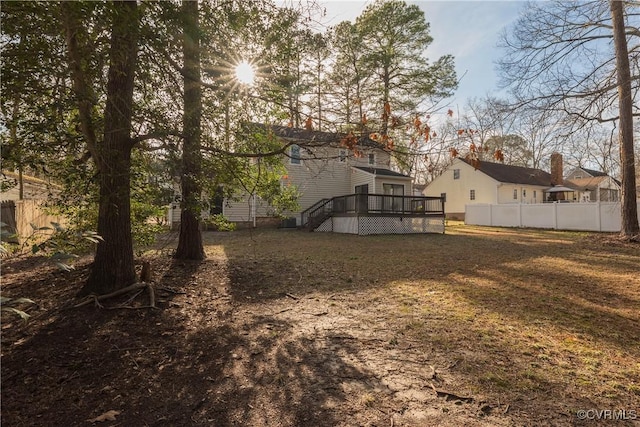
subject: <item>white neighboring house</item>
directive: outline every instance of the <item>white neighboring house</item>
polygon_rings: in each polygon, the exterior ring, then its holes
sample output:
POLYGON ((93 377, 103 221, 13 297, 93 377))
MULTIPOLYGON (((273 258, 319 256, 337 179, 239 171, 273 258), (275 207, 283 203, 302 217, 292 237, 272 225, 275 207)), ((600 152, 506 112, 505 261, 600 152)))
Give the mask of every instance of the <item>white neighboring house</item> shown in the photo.
MULTIPOLYGON (((290 144, 283 159, 287 171, 281 180, 281 185, 295 185, 301 195, 298 200, 299 212, 285 212, 284 215, 291 218, 287 226, 299 225, 303 225, 301 213, 323 200, 357 193, 366 194, 383 194, 391 196, 412 196, 412 177, 390 170, 391 156, 382 145, 366 137, 360 138, 356 151, 345 148, 340 144, 346 134, 316 131, 273 125, 269 129, 285 144, 290 144), (304 148, 309 145, 314 148, 304 148)), ((231 222, 250 224, 258 224, 273 221, 273 213, 267 203, 255 195, 245 194, 238 200, 225 200, 221 207, 223 215, 231 222)), ((169 216, 171 223, 180 222, 180 213, 178 203, 173 203, 169 216)))
POLYGON ((571 171, 564 180, 564 185, 573 189, 576 191, 576 201, 585 202, 615 202, 620 201, 621 187, 621 183, 603 172, 579 167, 571 171))
POLYGON ((482 161, 476 166, 461 158, 456 158, 450 166, 438 177, 427 185, 423 193, 426 196, 445 196, 445 214, 447 218, 453 219, 464 220, 466 204, 497 204, 542 203, 544 199, 544 192, 552 186, 552 179, 549 173, 538 169, 507 165, 497 163, 482 161))

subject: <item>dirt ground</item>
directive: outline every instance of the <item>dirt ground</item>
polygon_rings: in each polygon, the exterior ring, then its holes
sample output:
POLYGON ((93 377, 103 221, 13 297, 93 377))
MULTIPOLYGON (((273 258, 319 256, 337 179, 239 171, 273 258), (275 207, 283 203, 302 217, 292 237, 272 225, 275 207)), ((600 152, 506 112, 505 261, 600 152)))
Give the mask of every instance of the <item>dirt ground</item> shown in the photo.
MULTIPOLYGON (((638 247, 628 246, 620 249, 628 268, 632 297, 618 297, 631 308, 623 324, 619 337, 629 348, 615 351, 628 370, 615 394, 591 395, 590 387, 580 375, 568 380, 537 379, 537 368, 551 372, 545 359, 522 350, 500 348, 490 331, 478 339, 473 321, 426 308, 438 306, 438 284, 426 291, 427 282, 409 282, 461 275, 468 269, 481 272, 493 262, 483 241, 472 235, 385 236, 368 238, 277 230, 265 232, 205 233, 207 259, 202 262, 175 261, 170 256, 176 236, 168 236, 158 251, 143 256, 151 262, 157 309, 138 308, 149 303, 146 291, 130 301, 131 294, 104 302, 105 308, 96 308, 93 303, 76 309, 75 295, 88 275, 91 260, 83 258, 72 273, 61 273, 38 258, 19 258, 2 261, 2 291, 5 296, 25 296, 37 302, 37 307, 24 306, 32 316, 28 322, 2 315, 2 426, 194 426, 491 426, 640 425, 629 413, 624 421, 580 420, 575 411, 594 409, 640 410, 640 360, 638 315, 640 282, 634 281, 638 247), (533 366, 526 386, 500 388, 494 374, 484 381, 482 371, 501 372, 506 382, 524 360, 533 366), (451 261, 447 245, 455 239, 459 245, 474 246, 475 258, 451 261), (403 257, 402 248, 412 252, 409 263, 400 262, 401 274, 389 272, 392 261, 403 257), (421 297, 402 291, 410 283, 425 287, 421 297), (473 359, 479 364, 472 372, 468 367, 473 359), (441 264, 453 263, 445 273, 441 264), (424 254, 416 252, 427 244, 424 254)), ((566 240, 560 235, 544 235, 541 239, 553 246, 576 244, 575 238, 566 240)), ((496 250, 509 251, 509 236, 501 236, 496 250)), ((512 262, 520 255, 508 254, 504 257, 512 262)), ((603 360, 598 369, 608 368, 603 360)))

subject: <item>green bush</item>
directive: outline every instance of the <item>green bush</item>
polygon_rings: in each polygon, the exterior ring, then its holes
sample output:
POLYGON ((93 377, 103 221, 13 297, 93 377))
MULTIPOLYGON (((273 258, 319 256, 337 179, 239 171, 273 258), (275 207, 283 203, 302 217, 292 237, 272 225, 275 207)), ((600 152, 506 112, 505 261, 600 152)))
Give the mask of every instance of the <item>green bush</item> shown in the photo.
POLYGON ((224 215, 220 214, 215 214, 217 215, 213 215, 203 221, 207 230, 218 231, 234 231, 236 228, 236 224, 229 221, 227 219, 224 215))

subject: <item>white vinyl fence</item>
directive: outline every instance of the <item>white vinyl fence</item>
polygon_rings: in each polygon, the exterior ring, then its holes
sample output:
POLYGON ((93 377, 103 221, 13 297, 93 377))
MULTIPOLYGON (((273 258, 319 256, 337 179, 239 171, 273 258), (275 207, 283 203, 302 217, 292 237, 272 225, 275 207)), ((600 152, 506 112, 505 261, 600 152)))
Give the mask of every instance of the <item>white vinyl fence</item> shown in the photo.
POLYGON ((465 216, 465 224, 508 227, 524 227, 569 230, 612 232, 619 232, 621 228, 621 210, 619 202, 589 202, 585 203, 555 203, 533 204, 480 204, 466 205, 465 216))

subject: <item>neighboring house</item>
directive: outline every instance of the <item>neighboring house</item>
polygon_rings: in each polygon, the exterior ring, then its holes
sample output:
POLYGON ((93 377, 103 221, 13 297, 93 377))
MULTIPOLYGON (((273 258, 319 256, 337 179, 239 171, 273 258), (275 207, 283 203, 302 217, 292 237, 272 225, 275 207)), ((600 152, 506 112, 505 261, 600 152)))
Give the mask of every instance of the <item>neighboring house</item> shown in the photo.
POLYGON ((464 220, 465 210, 465 205, 474 204, 543 203, 545 190, 550 188, 552 181, 551 174, 538 169, 506 165, 497 163, 482 161, 476 166, 461 158, 456 158, 450 166, 438 177, 427 186, 423 193, 427 196, 443 196, 445 200, 445 213, 447 218, 464 220))
MULTIPOLYGON (((359 138, 355 149, 347 149, 341 142, 346 134, 306 130, 281 126, 270 126, 270 130, 289 147, 283 159, 287 171, 281 180, 281 185, 291 185, 296 187, 300 195, 298 201, 300 211, 283 213, 290 219, 285 223, 289 226, 304 226, 312 230, 364 234, 444 232, 442 202, 439 197, 434 200, 421 196, 413 196, 412 177, 392 170, 390 153, 380 144, 366 137, 359 138)), ((234 222, 256 224, 265 220, 271 213, 268 205, 254 195, 245 194, 240 201, 226 200, 222 212, 228 220, 234 222)))
POLYGON ((420 196, 422 196, 427 185, 425 184, 415 184, 414 182, 413 187, 413 195, 420 196))
POLYGON ((573 189, 576 191, 576 201, 585 202, 599 202, 620 201, 621 183, 604 172, 578 167, 568 174, 564 180, 564 185, 573 189))
POLYGON ((551 156, 551 173, 538 169, 507 165, 483 161, 474 166, 464 159, 458 158, 441 175, 428 185, 423 194, 430 196, 441 195, 445 197, 445 213, 448 218, 464 220, 466 204, 531 204, 557 201, 566 202, 620 201, 620 183, 605 173, 585 168, 576 168, 564 179, 562 155, 556 153, 551 156))

